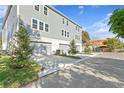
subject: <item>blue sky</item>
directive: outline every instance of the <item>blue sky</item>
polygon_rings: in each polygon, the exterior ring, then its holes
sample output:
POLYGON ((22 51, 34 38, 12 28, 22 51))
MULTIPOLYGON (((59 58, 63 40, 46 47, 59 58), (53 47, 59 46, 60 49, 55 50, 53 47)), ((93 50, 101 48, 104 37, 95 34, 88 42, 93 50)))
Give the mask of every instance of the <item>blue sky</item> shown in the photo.
POLYGON ((7 7, 3 5, 0 5, 0 31, 2 31, 2 27, 3 21, 5 15, 6 9, 7 7))
MULTIPOLYGON (((82 26, 84 30, 89 32, 91 38, 94 39, 104 39, 108 37, 113 37, 114 35, 112 33, 108 32, 109 26, 107 24, 109 20, 109 18, 113 11, 114 10, 118 8, 123 8, 124 6, 117 6, 109 5, 111 6, 104 5, 106 6, 95 5, 91 6, 93 5, 88 6, 90 5, 84 5, 86 6, 82 5, 55 5, 52 7, 54 7, 61 12, 76 22, 82 26)), ((1 30, 2 24, 6 9, 6 6, 0 6, 0 32, 1 30)))

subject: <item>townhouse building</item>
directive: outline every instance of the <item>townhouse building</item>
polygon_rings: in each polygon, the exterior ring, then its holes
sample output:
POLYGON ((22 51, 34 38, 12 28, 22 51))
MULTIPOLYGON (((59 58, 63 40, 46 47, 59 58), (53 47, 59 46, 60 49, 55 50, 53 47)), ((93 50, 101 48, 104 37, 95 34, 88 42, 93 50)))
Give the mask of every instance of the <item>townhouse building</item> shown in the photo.
POLYGON ((17 32, 19 30, 19 26, 22 21, 24 25, 25 25, 30 34, 31 41, 31 45, 34 45, 35 47, 35 51, 39 52, 40 53, 44 53, 49 55, 54 53, 57 51, 55 50, 60 50, 61 52, 68 53, 70 41, 74 39, 76 43, 77 49, 77 51, 82 52, 82 42, 81 38, 82 32, 82 27, 78 24, 51 6, 45 5, 9 5, 7 10, 3 25, 2 38, 2 49, 5 50, 9 49, 10 42, 13 38, 16 31, 17 32))

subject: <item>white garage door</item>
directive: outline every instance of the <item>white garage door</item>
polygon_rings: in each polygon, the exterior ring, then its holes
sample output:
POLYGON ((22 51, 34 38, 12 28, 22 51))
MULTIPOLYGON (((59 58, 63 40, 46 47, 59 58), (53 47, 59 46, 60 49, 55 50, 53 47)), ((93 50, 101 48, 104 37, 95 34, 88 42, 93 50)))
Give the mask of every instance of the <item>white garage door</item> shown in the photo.
POLYGON ((50 55, 51 53, 51 46, 52 44, 51 43, 43 42, 32 42, 31 45, 34 46, 34 53, 41 54, 46 54, 50 55))
POLYGON ((64 53, 68 53, 69 47, 69 45, 65 44, 59 44, 59 48, 62 54, 62 50, 63 52, 64 53))
POLYGON ((80 52, 80 45, 77 45, 77 51, 80 52))

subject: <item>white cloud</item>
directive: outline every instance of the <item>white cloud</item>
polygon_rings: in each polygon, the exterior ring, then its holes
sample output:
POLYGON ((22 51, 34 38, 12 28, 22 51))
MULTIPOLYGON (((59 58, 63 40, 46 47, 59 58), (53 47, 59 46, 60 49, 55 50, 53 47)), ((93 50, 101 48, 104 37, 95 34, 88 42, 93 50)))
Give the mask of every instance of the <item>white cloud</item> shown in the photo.
POLYGON ((106 18, 109 19, 107 18, 111 18, 109 17, 113 14, 112 13, 108 13, 106 18))
POLYGON ((85 12, 83 10, 79 12, 79 15, 83 14, 85 12))
POLYGON ((109 26, 107 25, 110 17, 112 13, 108 13, 105 18, 96 22, 87 28, 88 29, 91 36, 93 39, 94 36, 100 39, 104 39, 109 37, 110 38, 116 36, 114 35, 113 34, 109 32, 109 26))
POLYGON ((79 9, 83 9, 84 7, 85 6, 80 6, 82 5, 78 6, 79 9))
POLYGON ((78 6, 79 11, 79 15, 82 15, 84 12, 83 8, 84 10, 84 6, 80 6, 82 5, 78 6))
POLYGON ((95 8, 99 8, 101 6, 99 5, 92 5, 91 7, 95 8))

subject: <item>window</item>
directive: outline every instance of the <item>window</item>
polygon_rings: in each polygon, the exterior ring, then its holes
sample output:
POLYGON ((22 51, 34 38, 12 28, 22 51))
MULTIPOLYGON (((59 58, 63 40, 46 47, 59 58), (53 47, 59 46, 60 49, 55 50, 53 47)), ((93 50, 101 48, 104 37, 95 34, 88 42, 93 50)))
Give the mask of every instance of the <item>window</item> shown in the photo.
POLYGON ((67 37, 69 37, 69 32, 67 32, 67 37))
POLYGON ((76 29, 77 31, 77 27, 76 25, 76 29))
POLYGON ((68 25, 68 20, 67 22, 67 27, 68 25))
POLYGON ((62 37, 64 34, 64 30, 62 30, 62 37))
POLYGON ((39 22, 39 30, 43 30, 43 26, 44 26, 43 22, 39 22))
POLYGON ((65 38, 66 36, 66 30, 65 32, 65 38))
POLYGON ((44 7, 44 14, 47 15, 47 9, 48 8, 44 7))
POLYGON ((47 24, 45 24, 45 31, 48 32, 49 31, 48 27, 49 29, 49 25, 47 24))
POLYGON ((32 19, 32 28, 37 29, 38 22, 36 21, 38 20, 32 19))
POLYGON ((64 23, 64 17, 63 19, 63 25, 64 23))
POLYGON ((39 5, 35 5, 34 8, 35 10, 39 11, 39 5))
POLYGON ((78 26, 78 32, 80 30, 78 26))

